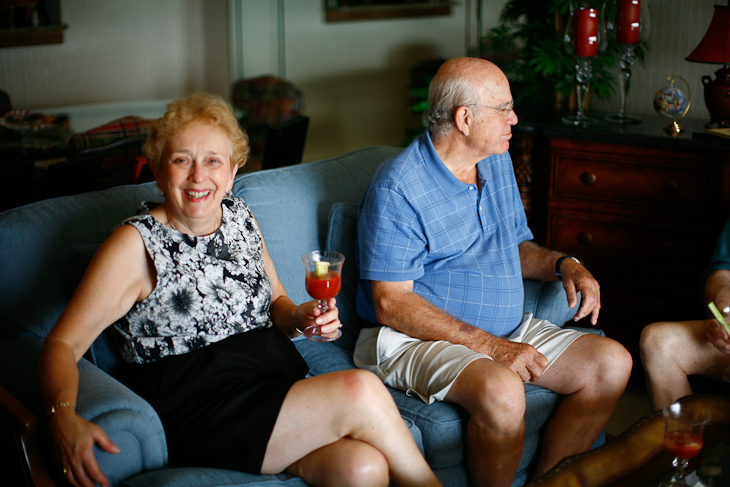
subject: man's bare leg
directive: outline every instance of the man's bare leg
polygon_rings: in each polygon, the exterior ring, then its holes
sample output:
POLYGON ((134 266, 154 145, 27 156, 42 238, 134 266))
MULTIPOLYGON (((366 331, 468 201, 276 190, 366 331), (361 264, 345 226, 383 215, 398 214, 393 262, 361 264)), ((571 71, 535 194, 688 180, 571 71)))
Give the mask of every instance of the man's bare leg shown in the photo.
POLYGON ((453 384, 446 397, 446 401, 459 404, 471 414, 467 427, 467 459, 473 484, 480 486, 511 486, 521 457, 524 441, 524 422, 525 402, 524 387, 518 375, 507 368, 489 359, 477 359, 465 368, 453 384))
POLYGON ((557 360, 535 384, 563 395, 557 410, 546 426, 543 436, 543 446, 534 475, 536 479, 545 474, 564 458, 588 450, 604 427, 626 387, 632 367, 632 358, 625 348, 613 340, 596 335, 589 334, 578 338, 557 360))
POLYGON ((681 322, 662 322, 654 323, 644 328, 640 341, 642 361, 645 371, 650 404, 653 411, 658 411, 670 405, 678 399, 692 393, 688 376, 699 375, 721 379, 723 370, 730 365, 730 356, 718 351, 706 338, 704 320, 681 322))

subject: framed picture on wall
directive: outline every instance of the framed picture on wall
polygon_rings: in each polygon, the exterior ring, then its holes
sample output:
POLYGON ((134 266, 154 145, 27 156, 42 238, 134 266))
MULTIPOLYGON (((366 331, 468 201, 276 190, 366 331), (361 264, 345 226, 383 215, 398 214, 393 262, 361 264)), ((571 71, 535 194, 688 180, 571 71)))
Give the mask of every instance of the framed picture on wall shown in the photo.
POLYGON ((357 20, 375 20, 382 19, 450 15, 452 0, 326 0, 326 22, 335 22, 357 20))

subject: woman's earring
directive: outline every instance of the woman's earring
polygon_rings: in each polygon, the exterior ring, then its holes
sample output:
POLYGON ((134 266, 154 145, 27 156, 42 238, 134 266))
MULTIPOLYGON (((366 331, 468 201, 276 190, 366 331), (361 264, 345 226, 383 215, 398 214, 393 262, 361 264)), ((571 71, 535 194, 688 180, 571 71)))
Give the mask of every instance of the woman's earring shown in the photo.
POLYGON ((233 194, 231 190, 230 190, 224 195, 228 198, 232 198, 233 196, 233 194))
POLYGON ((163 190, 158 188, 158 192, 159 196, 164 197, 165 195, 164 191, 163 190))

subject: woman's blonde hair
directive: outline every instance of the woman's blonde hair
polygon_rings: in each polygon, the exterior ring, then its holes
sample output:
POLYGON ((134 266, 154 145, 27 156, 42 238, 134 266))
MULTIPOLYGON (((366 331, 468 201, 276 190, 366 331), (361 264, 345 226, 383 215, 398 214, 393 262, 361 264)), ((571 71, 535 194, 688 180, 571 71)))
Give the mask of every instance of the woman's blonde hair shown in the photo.
POLYGON ((248 136, 240 127, 229 104, 224 101, 221 97, 207 93, 194 93, 185 98, 173 101, 168 106, 165 115, 154 122, 150 133, 143 147, 143 152, 154 173, 160 169, 164 147, 168 140, 193 121, 204 121, 223 130, 226 134, 231 144, 231 166, 244 167, 250 151, 248 136))

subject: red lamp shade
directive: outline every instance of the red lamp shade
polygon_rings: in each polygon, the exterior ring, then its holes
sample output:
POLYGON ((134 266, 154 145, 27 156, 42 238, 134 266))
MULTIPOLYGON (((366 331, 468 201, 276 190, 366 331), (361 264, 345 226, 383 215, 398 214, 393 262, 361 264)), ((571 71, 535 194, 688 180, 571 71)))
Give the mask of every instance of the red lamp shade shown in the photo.
POLYGON ((725 64, 730 63, 730 7, 715 5, 715 10, 713 18, 709 27, 704 37, 700 43, 690 55, 686 59, 687 61, 708 63, 725 64))
POLYGON ((703 76, 704 93, 705 103, 711 117, 708 127, 715 123, 722 127, 730 126, 730 74, 730 6, 724 6, 714 5, 715 11, 710 25, 702 41, 686 59, 687 61, 720 64, 726 65, 716 72, 716 78, 713 82, 709 76, 703 76))

